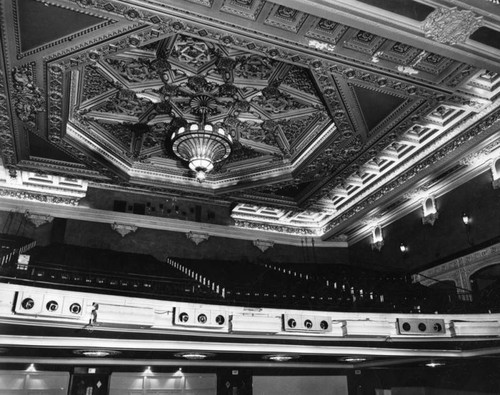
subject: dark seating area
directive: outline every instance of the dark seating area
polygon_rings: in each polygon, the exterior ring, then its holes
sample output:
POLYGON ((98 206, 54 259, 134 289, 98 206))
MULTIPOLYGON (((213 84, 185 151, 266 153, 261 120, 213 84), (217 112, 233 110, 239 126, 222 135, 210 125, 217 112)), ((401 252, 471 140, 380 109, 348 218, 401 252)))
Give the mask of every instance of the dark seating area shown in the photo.
POLYGON ((14 235, 5 234, 1 233, 0 236, 0 266, 8 265, 13 259, 17 258, 18 255, 23 253, 31 249, 36 245, 36 241, 32 239, 20 236, 14 235))
MULTIPOLYGON (((293 263, 286 264, 238 262, 201 259, 169 258, 163 263, 149 255, 128 253, 61 244, 33 248, 29 251, 30 263, 18 263, 17 257, 22 249, 31 244, 26 239, 23 244, 16 240, 21 247, 17 247, 16 254, 1 266, 0 273, 3 281, 16 281, 32 285, 49 285, 65 289, 76 289, 89 292, 104 292, 114 294, 186 301, 232 304, 253 307, 290 308, 316 310, 382 312, 425 313, 469 312, 487 308, 483 305, 457 299, 454 289, 435 289, 412 283, 410 276, 403 273, 389 273, 342 265, 321 265, 293 263)), ((5 237, 7 246, 15 242, 5 237)))
POLYGON ((418 284, 413 284, 408 274, 380 272, 349 266, 332 265, 275 264, 271 263, 256 264, 247 262, 218 261, 171 258, 166 261, 177 269, 187 273, 193 278, 211 282, 221 288, 226 302, 257 307, 300 308, 316 310, 356 311, 423 313, 466 311, 475 308, 470 302, 460 302, 453 295, 453 290, 446 291, 431 289, 418 284))
POLYGON ((15 281, 29 285, 49 285, 56 288, 77 290, 87 292, 104 292, 117 295, 136 296, 185 301, 203 301, 212 302, 221 298, 208 287, 192 279, 188 276, 148 255, 127 253, 61 244, 55 244, 45 247, 37 247, 31 250, 29 264, 18 264, 16 258, 0 269, 0 275, 3 281, 15 281))

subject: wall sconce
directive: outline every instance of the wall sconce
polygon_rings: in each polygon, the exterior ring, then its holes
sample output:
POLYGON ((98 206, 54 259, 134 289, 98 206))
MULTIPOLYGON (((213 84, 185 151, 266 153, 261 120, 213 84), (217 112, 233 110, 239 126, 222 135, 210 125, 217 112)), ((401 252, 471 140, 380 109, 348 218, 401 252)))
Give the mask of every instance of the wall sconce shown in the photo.
POLYGON ((405 254, 405 253, 409 252, 407 251, 409 250, 407 245, 403 243, 400 244, 400 249, 401 253, 405 254))
POLYGON ((462 220, 463 222, 466 226, 470 226, 470 218, 467 213, 463 212, 462 216, 462 220))
POLYGON ((372 241, 371 245, 372 249, 377 249, 379 252, 384 244, 382 229, 380 225, 376 225, 372 230, 372 241))
POLYGON ((493 178, 492 185, 494 189, 499 189, 500 187, 500 158, 496 158, 492 163, 491 169, 493 178))
POLYGON ((473 240, 472 242, 470 235, 472 218, 465 212, 463 212, 462 215, 462 220, 465 226, 466 236, 467 241, 470 246, 474 245, 473 244, 473 240))
POLYGON ((432 227, 438 217, 438 214, 435 202, 435 198, 433 196, 429 196, 424 199, 422 203, 423 213, 422 223, 425 225, 426 224, 430 224, 432 227))

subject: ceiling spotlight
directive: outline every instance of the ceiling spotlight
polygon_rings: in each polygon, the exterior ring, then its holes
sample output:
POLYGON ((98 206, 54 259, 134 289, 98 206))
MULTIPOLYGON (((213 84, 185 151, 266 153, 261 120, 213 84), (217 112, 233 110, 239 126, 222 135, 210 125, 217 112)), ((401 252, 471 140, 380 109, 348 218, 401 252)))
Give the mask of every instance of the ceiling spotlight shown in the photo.
POLYGON ((367 359, 368 358, 360 357, 342 357, 344 358, 340 358, 341 363, 342 362, 355 363, 365 362, 367 359))
POLYGON ((400 246, 400 250, 403 254, 404 253, 408 252, 408 246, 403 243, 401 243, 400 246))
POLYGON ((277 354, 273 355, 265 355, 263 358, 267 360, 278 362, 286 362, 298 358, 298 356, 291 355, 285 354, 277 354))
POLYGON ((115 350, 76 350, 72 352, 77 355, 82 355, 86 357, 95 357, 99 358, 118 355, 120 354, 120 352, 115 350))
POLYGON ((202 360, 211 357, 212 357, 216 354, 208 353, 188 352, 184 352, 186 353, 180 353, 174 354, 175 357, 188 359, 189 360, 202 360))

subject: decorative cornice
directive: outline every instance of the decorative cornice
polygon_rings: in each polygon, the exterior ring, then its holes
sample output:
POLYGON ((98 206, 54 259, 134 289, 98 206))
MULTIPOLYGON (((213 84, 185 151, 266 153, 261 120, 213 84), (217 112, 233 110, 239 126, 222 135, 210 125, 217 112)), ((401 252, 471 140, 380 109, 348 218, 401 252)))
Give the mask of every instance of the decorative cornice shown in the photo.
MULTIPOLYGON (((375 185, 360 196, 358 203, 350 206, 338 216, 328 225, 326 230, 329 231, 341 224, 378 200, 404 184, 409 180, 420 174, 425 170, 460 148, 471 140, 479 136, 499 122, 500 118, 500 109, 497 109, 489 115, 478 122, 472 127, 463 132, 464 127, 467 127, 471 120, 464 121, 462 125, 457 125, 455 133, 459 136, 452 140, 450 135, 446 144, 440 140, 433 144, 442 146, 423 161, 418 163, 414 166, 408 168, 390 183, 385 183, 383 188, 379 188, 374 194, 373 189, 380 187, 375 185)), ((425 152, 429 152, 434 147, 429 147, 425 152)), ((477 116, 473 120, 477 120, 477 116)))
POLYGON ((68 197, 56 196, 52 196, 42 192, 32 192, 13 189, 0 188, 0 197, 3 198, 14 199, 18 201, 22 200, 29 201, 52 204, 58 205, 73 206, 77 206, 79 199, 68 197))
POLYGON ((186 233, 186 237, 197 245, 198 245, 202 242, 208 240, 210 236, 208 233, 203 233, 190 231, 186 233))
POLYGON ((118 233, 123 237, 130 233, 133 233, 137 231, 138 227, 134 225, 124 224, 120 224, 115 222, 111 224, 111 228, 118 233))
POLYGON ((316 228, 298 227, 289 226, 276 224, 262 223, 250 222, 252 221, 235 219, 235 226, 240 228, 251 229, 269 232, 284 233, 284 234, 304 236, 318 236, 322 234, 321 230, 316 228))

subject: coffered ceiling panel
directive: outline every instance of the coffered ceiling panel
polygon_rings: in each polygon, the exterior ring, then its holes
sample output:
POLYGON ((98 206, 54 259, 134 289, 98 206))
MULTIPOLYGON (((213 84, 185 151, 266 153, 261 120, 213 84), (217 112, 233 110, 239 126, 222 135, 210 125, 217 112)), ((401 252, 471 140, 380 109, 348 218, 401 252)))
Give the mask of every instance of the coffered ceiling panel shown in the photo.
POLYGON ((147 191, 168 196, 193 196, 208 201, 216 197, 234 206, 233 217, 236 226, 329 238, 342 237, 380 214, 403 193, 409 193, 451 166, 457 152, 490 140, 498 119, 499 73, 489 54, 499 50, 488 45, 484 57, 470 55, 486 44, 467 39, 481 26, 500 31, 500 16, 479 7, 462 9, 434 1, 405 2, 407 11, 375 1, 341 1, 336 4, 293 2, 287 5, 259 0, 168 1, 100 0, 2 0, 2 104, 6 114, 2 122, 2 158, 7 167, 73 175, 77 162, 80 176, 102 187, 147 191), (209 122, 228 131, 234 143, 230 158, 215 165, 202 184, 196 180, 190 168, 172 152, 171 137, 180 127, 200 119, 199 107, 207 108, 209 122), (379 22, 383 16, 389 21, 384 27, 379 22))

